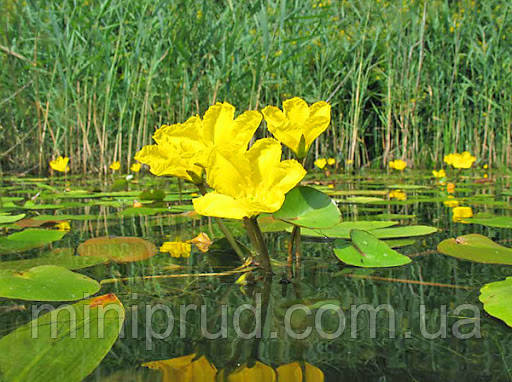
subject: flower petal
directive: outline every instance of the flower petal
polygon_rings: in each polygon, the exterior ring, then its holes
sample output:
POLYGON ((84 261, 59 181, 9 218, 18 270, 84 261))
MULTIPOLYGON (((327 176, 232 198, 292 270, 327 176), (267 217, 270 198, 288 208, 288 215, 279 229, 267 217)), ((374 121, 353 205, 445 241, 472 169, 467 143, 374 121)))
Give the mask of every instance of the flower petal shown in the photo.
POLYGON ((296 126, 303 126, 306 121, 310 116, 310 111, 308 105, 305 101, 298 97, 294 97, 294 98, 283 101, 283 110, 291 125, 296 126))
POLYGON ((262 110, 268 129, 277 140, 288 147, 297 154, 299 149, 299 145, 302 134, 301 126, 292 125, 283 112, 279 108, 272 106, 267 106, 262 110))
POLYGON ((238 152, 230 146, 213 149, 208 162, 207 171, 207 182, 215 191, 238 198, 243 197, 251 183, 250 179, 251 173, 251 165, 244 155, 238 152))
POLYGON ((252 168, 250 180, 254 186, 265 188, 271 184, 266 184, 265 179, 273 180, 268 175, 269 171, 279 165, 282 153, 281 144, 276 140, 272 138, 264 138, 256 141, 251 148, 247 151, 246 155, 247 161, 252 164, 252 168))
POLYGON ((246 217, 252 216, 252 212, 248 210, 246 204, 242 201, 234 198, 228 195, 220 194, 216 192, 210 192, 205 195, 195 199, 193 199, 193 205, 196 212, 200 215, 236 219, 242 219, 246 217))
POLYGON ((309 148, 313 141, 322 133, 327 129, 330 123, 331 117, 331 105, 330 105, 324 101, 320 101, 313 104, 309 109, 309 118, 305 121, 304 126, 304 132, 306 143, 306 148, 309 148))
POLYGON ((233 141, 233 137, 231 134, 233 131, 235 107, 225 101, 224 103, 217 103, 209 107, 203 117, 203 135, 206 141, 207 141, 213 145, 221 145, 226 142, 228 143, 233 141))

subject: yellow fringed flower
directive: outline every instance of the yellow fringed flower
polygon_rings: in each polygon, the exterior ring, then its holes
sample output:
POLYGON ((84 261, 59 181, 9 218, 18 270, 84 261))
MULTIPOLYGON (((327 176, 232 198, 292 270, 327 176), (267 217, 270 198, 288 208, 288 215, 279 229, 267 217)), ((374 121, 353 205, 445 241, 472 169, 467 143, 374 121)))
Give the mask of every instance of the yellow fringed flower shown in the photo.
POLYGON ((114 161, 109 167, 110 169, 114 171, 118 171, 121 167, 121 165, 119 161, 114 161))
POLYGON ((282 150, 279 142, 272 138, 264 138, 256 141, 252 147, 244 153, 240 154, 226 147, 225 149, 220 148, 212 152, 207 168, 207 181, 214 191, 193 200, 194 209, 199 215, 238 219, 255 216, 263 212, 271 213, 276 211, 284 204, 285 194, 301 181, 306 172, 300 163, 295 160, 289 160, 281 161, 282 150))
POLYGON ((453 215, 452 216, 452 220, 455 222, 460 222, 464 220, 465 218, 469 218, 473 217, 473 212, 471 207, 454 207, 452 210, 453 215))
POLYGON ((456 153, 452 153, 444 156, 444 162, 458 169, 469 169, 476 160, 476 157, 471 155, 467 150, 461 154, 456 153))
POLYGON ((443 202, 444 206, 451 208, 457 207, 459 204, 459 202, 452 196, 448 196, 448 200, 447 200, 443 202))
POLYGON ((174 241, 176 242, 164 242, 160 248, 160 252, 167 252, 173 257, 179 258, 180 257, 189 257, 191 252, 191 244, 186 242, 174 241))
POLYGON ((276 369, 277 373, 277 377, 278 381, 289 382, 301 382, 305 381, 324 382, 324 373, 318 368, 306 362, 304 364, 302 368, 299 362, 294 362, 284 365, 280 366, 276 369))
POLYGON ((136 160, 149 166, 152 174, 159 176, 167 175, 176 176, 195 183, 201 183, 204 168, 213 149, 219 147, 223 148, 228 147, 236 153, 241 153, 245 151, 251 138, 261 122, 262 116, 258 111, 246 111, 235 119, 235 107, 226 102, 215 104, 208 109, 202 119, 198 116, 193 116, 185 122, 172 125, 165 125, 158 129, 152 137, 156 144, 143 147, 135 156, 136 160))
POLYGON ((319 168, 322 169, 326 166, 327 162, 328 161, 324 158, 317 158, 319 159, 315 160, 314 165, 319 168))
POLYGON ((271 367, 264 364, 258 361, 257 360, 252 367, 248 367, 245 363, 227 375, 227 379, 225 374, 225 370, 221 370, 217 376, 217 380, 221 381, 234 382, 276 382, 276 373, 271 367))
POLYGON ((440 171, 433 170, 432 173, 435 178, 444 178, 446 177, 446 173, 444 169, 438 170, 440 171))
POLYGON ((69 171, 69 165, 68 167, 69 158, 67 157, 58 156, 56 159, 49 162, 50 167, 55 171, 61 172, 65 172, 69 171))
POLYGON ((283 102, 283 111, 274 106, 267 106, 262 110, 268 129, 276 139, 291 149, 296 155, 299 160, 305 158, 313 141, 329 127, 331 116, 331 106, 322 100, 309 106, 302 98, 294 97, 283 102))
POLYGON ((395 169, 399 171, 403 171, 407 166, 407 163, 404 161, 400 159, 398 159, 390 162, 389 163, 389 167, 393 169, 395 169))
POLYGON ((336 164, 336 162, 335 158, 328 158, 327 160, 327 164, 330 166, 332 166, 336 164))
POLYGON ((130 168, 131 171, 137 173, 139 172, 141 168, 141 164, 139 163, 133 163, 130 168))
POLYGON ((214 365, 207 360, 204 356, 197 358, 196 354, 189 355, 171 359, 148 362, 142 364, 142 366, 161 371, 162 373, 162 382, 214 382, 217 371, 214 365))
POLYGON ((71 230, 71 227, 69 223, 70 222, 65 221, 55 224, 54 228, 60 231, 64 231, 66 232, 71 230))
POLYGON ((402 201, 407 199, 407 197, 406 193, 401 190, 392 190, 389 194, 389 198, 392 199, 394 199, 402 201))

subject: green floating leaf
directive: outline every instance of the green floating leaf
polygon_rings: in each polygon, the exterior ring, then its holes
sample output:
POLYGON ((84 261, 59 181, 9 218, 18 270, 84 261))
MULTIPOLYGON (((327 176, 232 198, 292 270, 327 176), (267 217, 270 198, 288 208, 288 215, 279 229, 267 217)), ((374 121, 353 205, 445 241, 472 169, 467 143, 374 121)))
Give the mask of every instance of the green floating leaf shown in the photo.
POLYGON ((340 201, 346 203, 365 204, 371 204, 377 202, 382 202, 385 200, 384 199, 376 197, 355 196, 353 197, 349 197, 343 200, 340 201))
POLYGON ((163 213, 171 213, 171 210, 167 208, 142 207, 141 207, 129 207, 125 209, 121 212, 122 217, 123 216, 129 217, 134 216, 148 216, 163 213))
POLYGON ((91 256, 107 258, 118 263, 132 262, 146 259, 155 255, 157 252, 155 245, 141 238, 135 237, 100 237, 90 239, 79 245, 77 251, 80 256, 91 256))
POLYGON ((413 239, 392 239, 390 240, 383 240, 389 247, 394 248, 398 248, 407 246, 415 244, 417 242, 413 239))
POLYGON ((464 218, 464 222, 475 224, 478 224, 491 227, 502 228, 512 228, 512 217, 506 216, 481 217, 480 217, 476 216, 472 218, 464 218))
POLYGON ((297 186, 286 194, 286 198, 284 203, 279 211, 273 213, 274 218, 280 219, 294 225, 310 228, 323 228, 332 227, 340 221, 341 216, 337 207, 331 198, 315 188, 304 186, 297 186))
POLYGON ((80 382, 94 370, 112 347, 118 337, 124 321, 125 312, 123 306, 114 294, 110 294, 82 301, 72 305, 66 305, 43 315, 35 320, 24 325, 0 339, 0 373, 2 381, 55 381, 80 382))
POLYGON ((24 218, 25 216, 25 214, 12 215, 2 214, 4 213, 0 214, 0 224, 6 224, 15 222, 24 218))
POLYGON ((371 268, 376 267, 389 267, 405 265, 411 262, 410 258, 399 253, 389 247, 385 242, 381 241, 370 233, 365 231, 353 229, 350 234, 352 241, 352 245, 348 242, 339 240, 335 241, 335 246, 334 253, 343 263, 354 266, 371 268))
POLYGON ((400 238, 429 235, 438 231, 438 229, 434 227, 421 225, 413 225, 411 226, 404 226, 388 228, 376 229, 371 231, 376 237, 381 239, 394 238, 400 238))
POLYGON ((37 266, 46 265, 57 265, 72 270, 80 269, 107 262, 109 259, 102 257, 90 257, 74 256, 73 254, 74 250, 70 248, 57 248, 36 258, 12 261, 8 261, 0 262, 0 270, 10 269, 8 270, 23 271, 37 266))
POLYGON ((368 231, 392 226, 397 224, 397 222, 391 221, 355 221, 353 222, 342 222, 330 228, 324 229, 304 229, 301 231, 303 235, 308 236, 319 237, 338 238, 342 238, 346 239, 350 238, 350 231, 354 229, 358 229, 368 231))
POLYGON ((14 233, 6 237, 0 237, 0 254, 4 254, 20 252, 36 248, 42 247, 56 241, 60 240, 66 233, 65 231, 41 229, 28 229, 14 233))
POLYGON ((447 239, 438 244, 437 250, 443 254, 461 259, 482 263, 497 264, 512 265, 512 249, 500 245, 485 236, 478 234, 469 234, 455 238, 447 239))
POLYGON ((31 268, 25 271, 0 270, 0 297, 37 301, 68 301, 77 300, 86 297, 95 293, 100 289, 99 283, 92 279, 79 273, 75 273, 63 267, 51 265, 44 265, 31 268))
POLYGON ((489 283, 483 286, 480 291, 481 293, 479 297, 480 301, 484 304, 484 310, 491 315, 504 321, 507 325, 512 327, 512 277, 509 277, 505 280, 489 283))

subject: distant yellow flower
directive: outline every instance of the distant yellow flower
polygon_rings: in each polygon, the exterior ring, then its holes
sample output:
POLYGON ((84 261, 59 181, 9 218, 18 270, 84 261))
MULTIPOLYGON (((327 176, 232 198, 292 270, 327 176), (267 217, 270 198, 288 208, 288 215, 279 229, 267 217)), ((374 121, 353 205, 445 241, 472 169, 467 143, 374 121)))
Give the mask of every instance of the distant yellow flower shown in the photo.
POLYGON ((334 189, 335 188, 334 184, 328 184, 327 188, 328 187, 330 189, 334 189))
POLYGON ((444 169, 438 170, 440 171, 433 170, 432 173, 435 178, 444 178, 446 177, 446 173, 444 169))
POLYGON ((54 170, 60 172, 65 172, 69 171, 69 165, 68 167, 69 158, 60 156, 56 158, 56 159, 49 162, 50 167, 54 170))
POLYGON ((110 169, 114 171, 118 171, 121 167, 121 165, 119 161, 114 161, 109 167, 110 169))
POLYGON ((392 199, 394 199, 402 201, 407 199, 407 197, 406 193, 401 190, 392 190, 389 194, 389 198, 392 199))
POLYGON ((191 244, 189 243, 177 241, 175 242, 164 242, 160 248, 160 252, 167 252, 173 257, 179 258, 180 257, 189 257, 191 252, 191 244))
POLYGON ((336 162, 335 158, 328 158, 327 160, 327 164, 330 166, 332 166, 336 164, 336 162))
POLYGON ((326 166, 327 162, 328 161, 324 158, 317 158, 319 159, 315 160, 314 165, 319 168, 322 169, 326 166))
POLYGON ((327 103, 323 101, 317 102, 310 106, 305 101, 297 97, 283 101, 283 111, 274 106, 267 106, 262 111, 269 131, 273 134, 275 138, 288 147, 296 154, 298 159, 305 158, 313 141, 329 127, 331 116, 331 106, 327 103))
POLYGON ((235 107, 226 102, 213 105, 207 110, 202 119, 198 116, 193 116, 185 122, 172 125, 164 125, 156 131, 153 137, 156 144, 143 147, 136 155, 135 159, 142 163, 147 164, 150 168, 150 172, 158 176, 173 175, 195 183, 202 183, 203 169, 206 165, 211 152, 218 147, 240 153, 246 151, 248 144, 261 121, 262 117, 258 111, 246 111, 234 119, 235 107))
POLYGON ((65 221, 58 223, 54 226, 57 230, 62 231, 70 231, 71 229, 69 222, 65 221))
POLYGON ((252 367, 248 367, 245 363, 227 375, 227 379, 225 375, 225 370, 221 370, 217 378, 218 381, 236 382, 276 382, 276 373, 271 367, 264 364, 258 361, 257 360, 252 367))
POLYGON ((133 205, 132 203, 133 208, 139 208, 143 207, 143 204, 137 200, 133 200, 133 205))
POLYGON ((295 160, 289 160, 281 161, 282 150, 279 142, 272 138, 265 138, 256 141, 250 149, 241 155, 227 148, 223 150, 220 148, 212 153, 207 168, 207 181, 214 191, 193 200, 194 210, 201 215, 238 219, 255 216, 263 212, 271 213, 276 211, 284 204, 285 194, 301 181, 307 171, 295 160))
POLYGON ((212 241, 206 233, 201 232, 194 238, 188 241, 188 243, 196 245, 197 248, 202 252, 207 252, 209 248, 213 243, 212 241))
POLYGON ((162 382, 214 382, 217 371, 214 365, 207 360, 204 356, 197 358, 196 354, 193 354, 171 359, 148 362, 141 365, 162 372, 162 382))
POLYGON ((389 167, 395 169, 399 171, 403 171, 407 166, 407 163, 404 161, 400 159, 399 159, 389 162, 389 167))
POLYGON ((488 174, 486 173, 482 176, 486 179, 488 178, 488 174))
POLYGON ((459 203, 455 198, 454 200, 453 196, 448 196, 449 199, 443 202, 444 206, 451 208, 456 207, 460 204, 459 203))
POLYGON ((453 215, 452 216, 452 220, 455 222, 460 222, 466 218, 470 218, 473 217, 473 212, 471 207, 454 207, 452 210, 453 215))
POLYGON ((324 382, 324 375, 322 371, 318 368, 306 362, 305 361, 303 369, 298 361, 284 365, 280 366, 276 369, 278 381, 291 382, 300 382, 305 381, 324 382))
POLYGON ((476 160, 476 157, 471 155, 467 150, 461 154, 455 153, 448 154, 444 158, 444 162, 458 169, 469 169, 476 160))
POLYGON ((131 171, 134 172, 138 173, 139 172, 141 168, 141 164, 139 163, 133 163, 130 168, 131 171))
POLYGON ((484 164, 483 167, 483 169, 488 169, 488 164, 484 164))
POLYGON ((346 160, 346 165, 351 165, 355 162, 353 160, 346 160))
POLYGON ((454 193, 455 191, 455 184, 451 183, 448 183, 446 188, 448 193, 454 193))

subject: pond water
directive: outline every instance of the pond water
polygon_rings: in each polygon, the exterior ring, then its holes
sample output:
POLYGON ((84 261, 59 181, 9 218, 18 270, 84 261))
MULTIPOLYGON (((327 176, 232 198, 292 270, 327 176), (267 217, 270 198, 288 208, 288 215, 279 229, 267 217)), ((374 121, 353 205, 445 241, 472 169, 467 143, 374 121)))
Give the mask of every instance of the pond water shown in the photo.
MULTIPOLYGON (((208 380, 210 370, 220 380, 264 380, 270 369, 281 371, 279 380, 340 381, 424 381, 465 380, 512 381, 512 330, 503 322, 487 314, 479 300, 480 288, 485 284, 512 276, 511 266, 464 261, 441 254, 435 249, 442 240, 477 232, 508 247, 512 238, 510 229, 453 220, 453 201, 470 208, 477 217, 509 216, 511 208, 510 178, 505 174, 458 176, 453 194, 428 173, 410 171, 403 176, 369 171, 355 175, 309 177, 306 183, 331 195, 337 202, 344 221, 395 221, 400 226, 425 225, 437 228, 437 232, 392 244, 397 251, 410 257, 412 262, 404 266, 388 268, 363 268, 346 266, 333 254, 334 240, 321 237, 302 237, 302 258, 291 279, 286 264, 289 232, 266 232, 266 240, 274 262, 272 279, 263 279, 258 272, 245 273, 241 262, 222 242, 213 244, 205 254, 193 247, 191 257, 175 258, 164 252, 140 261, 99 264, 74 271, 102 282, 99 294, 114 293, 124 306, 126 314, 123 333, 86 381, 165 381, 208 380), (242 364, 260 372, 259 376, 234 372, 242 364), (205 379, 191 379, 194 361, 196 370, 205 379), (196 358, 155 363, 194 354, 196 358), (295 378, 284 372, 293 369, 295 378)), ((192 187, 174 181, 141 176, 128 181, 110 178, 103 182, 75 177, 47 179, 4 177, 1 184, 1 213, 27 215, 17 223, 4 224, 3 236, 38 225, 40 229, 55 230, 59 221, 69 222, 70 229, 61 239, 43 247, 2 254, 2 262, 42 257, 61 248, 71 248, 71 253, 90 238, 106 236, 131 236, 145 239, 159 248, 164 241, 189 240, 204 231, 212 240, 223 237, 214 222, 191 213, 192 187)), ((31 321, 34 310, 43 305, 26 300, 3 298, 0 307, 0 337, 31 321)), ((248 244, 240 223, 228 222, 228 226, 242 243, 248 244)), ((57 307, 68 303, 43 302, 57 307)), ((263 230, 273 231, 275 227, 262 225, 263 230)))

